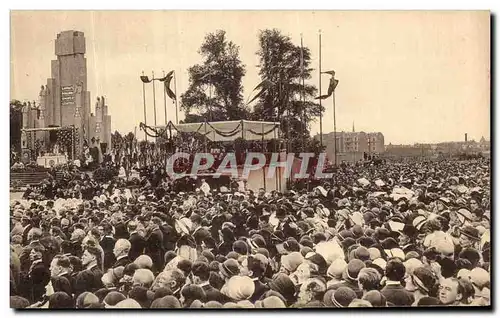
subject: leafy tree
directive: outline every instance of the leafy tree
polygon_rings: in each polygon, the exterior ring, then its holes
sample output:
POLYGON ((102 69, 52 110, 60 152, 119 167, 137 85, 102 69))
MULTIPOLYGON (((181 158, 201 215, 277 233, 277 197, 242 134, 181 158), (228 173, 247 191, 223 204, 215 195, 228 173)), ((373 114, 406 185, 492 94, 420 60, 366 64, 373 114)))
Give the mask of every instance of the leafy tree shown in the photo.
POLYGON ((252 116, 252 120, 280 121, 281 129, 286 137, 285 131, 289 131, 289 137, 290 149, 298 149, 317 150, 314 142, 310 140, 309 125, 324 109, 318 104, 314 102, 314 98, 319 93, 314 85, 308 84, 302 85, 302 81, 311 79, 311 53, 307 47, 302 48, 292 42, 290 37, 282 34, 279 30, 262 30, 258 35, 259 47, 257 54, 260 62, 259 67, 259 74, 263 82, 270 81, 257 99, 252 116), (301 54, 303 58, 303 67, 301 67, 301 54), (307 143, 304 145, 304 138, 307 143))
POLYGON ((248 109, 243 104, 242 84, 241 82, 242 78, 245 74, 245 67, 242 63, 239 57, 239 47, 227 39, 225 31, 219 30, 214 33, 207 34, 199 51, 203 58, 203 63, 194 65, 188 69, 189 77, 189 86, 186 92, 181 95, 181 108, 186 114, 185 122, 217 121, 246 119, 249 113, 248 109), (192 114, 193 111, 198 114, 192 114))
POLYGON ((11 100, 10 103, 10 145, 12 149, 12 147, 17 151, 21 151, 21 139, 22 117, 22 109, 23 105, 20 101, 16 100, 11 100))

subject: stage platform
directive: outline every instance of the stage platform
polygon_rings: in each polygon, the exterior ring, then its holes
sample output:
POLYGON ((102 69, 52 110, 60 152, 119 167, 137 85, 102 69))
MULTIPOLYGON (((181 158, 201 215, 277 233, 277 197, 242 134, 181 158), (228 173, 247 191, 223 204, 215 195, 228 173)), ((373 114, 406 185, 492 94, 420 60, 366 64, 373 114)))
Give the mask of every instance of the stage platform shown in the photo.
POLYGON ((37 158, 37 164, 46 168, 49 168, 55 165, 63 164, 67 163, 67 161, 66 156, 62 155, 45 155, 37 158))

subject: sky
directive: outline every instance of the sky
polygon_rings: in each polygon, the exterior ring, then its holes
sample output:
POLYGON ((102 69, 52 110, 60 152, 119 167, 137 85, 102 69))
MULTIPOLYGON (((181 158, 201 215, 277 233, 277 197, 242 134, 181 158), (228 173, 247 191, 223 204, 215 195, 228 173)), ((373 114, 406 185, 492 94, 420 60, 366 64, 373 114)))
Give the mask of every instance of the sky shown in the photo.
MULTIPOLYGON (((277 28, 287 35, 299 46, 302 33, 304 45, 311 50, 313 73, 308 83, 319 86, 319 29, 322 35, 322 70, 334 70, 340 82, 336 90, 336 117, 337 131, 351 131, 354 122, 356 131, 383 132, 386 144, 408 144, 463 140, 466 132, 470 139, 490 138, 490 14, 486 11, 130 11, 11 11, 11 99, 36 100, 41 86, 50 76, 50 61, 55 59, 54 44, 57 33, 68 29, 85 32, 88 85, 94 110, 96 96, 105 96, 112 119, 112 130, 126 133, 136 128, 144 120, 141 73, 161 75, 163 71, 175 70, 177 74, 177 92, 179 97, 189 87, 187 68, 202 61, 198 51, 206 34, 221 29, 226 31, 228 39, 240 47, 240 58, 246 66, 246 75, 243 79, 245 101, 259 82, 256 52, 258 48, 257 35, 261 29, 277 28)), ((330 98, 324 101, 323 133, 333 132, 333 104, 330 98)), ((164 123, 163 94, 159 83, 156 89, 157 123, 164 123)), ((148 109, 148 124, 153 123, 153 96, 151 86, 146 90, 146 102, 148 109)), ((168 120, 175 122, 175 107, 170 99, 167 106, 168 120)), ((312 134, 319 133, 319 118, 312 125, 312 134)), ((328 75, 322 78, 323 92, 327 91, 328 75)), ((179 109, 179 120, 184 118, 179 109)))

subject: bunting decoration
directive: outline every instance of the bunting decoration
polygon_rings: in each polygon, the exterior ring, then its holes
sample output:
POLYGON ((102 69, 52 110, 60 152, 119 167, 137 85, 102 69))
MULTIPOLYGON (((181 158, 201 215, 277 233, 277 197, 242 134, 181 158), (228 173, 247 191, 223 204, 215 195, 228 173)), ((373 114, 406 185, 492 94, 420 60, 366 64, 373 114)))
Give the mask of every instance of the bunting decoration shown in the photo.
POLYGON ((328 91, 326 95, 322 95, 318 97, 314 98, 317 99, 326 99, 330 97, 332 95, 336 88, 339 82, 338 80, 334 78, 335 74, 335 72, 333 71, 329 71, 325 72, 321 72, 323 73, 331 75, 330 81, 329 84, 328 91))
POLYGON ((158 80, 165 83, 164 84, 165 90, 167 94, 169 97, 170 98, 175 101, 176 100, 176 96, 174 92, 171 90, 170 85, 174 75, 174 71, 172 70, 164 77, 158 80))

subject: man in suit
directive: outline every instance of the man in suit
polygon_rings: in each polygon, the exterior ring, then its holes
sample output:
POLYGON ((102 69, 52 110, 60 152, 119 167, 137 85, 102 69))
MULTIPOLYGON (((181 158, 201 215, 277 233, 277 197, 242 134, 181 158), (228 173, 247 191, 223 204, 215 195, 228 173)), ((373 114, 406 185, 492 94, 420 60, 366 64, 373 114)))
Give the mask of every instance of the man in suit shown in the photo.
POLYGON ((153 261, 153 272, 159 272, 163 270, 164 256, 163 238, 163 234, 159 227, 162 223, 160 218, 156 217, 152 217, 152 218, 149 222, 147 238, 146 240, 145 253, 146 255, 150 256, 153 261))
POLYGON ((398 259, 392 259, 387 262, 386 268, 385 272, 387 279, 385 286, 381 291, 382 295, 386 296, 386 301, 398 307, 402 307, 411 306, 414 301, 414 295, 403 287, 401 283, 405 276, 406 269, 403 263, 398 259))
POLYGON ((82 265, 85 269, 81 271, 76 275, 75 280, 74 292, 75 298, 82 293, 88 291, 93 293, 103 287, 103 284, 101 280, 103 273, 101 270, 101 265, 102 261, 101 256, 101 252, 97 244, 93 240, 89 240, 86 245, 85 250, 82 256, 82 265))
POLYGON ((27 237, 27 241, 30 241, 28 245, 24 247, 19 257, 21 264, 21 270, 25 272, 29 270, 31 264, 30 257, 31 252, 34 248, 38 248, 42 250, 42 256, 45 251, 44 246, 40 243, 40 239, 42 234, 41 230, 37 228, 34 228, 29 231, 29 233, 27 237))
POLYGON ((53 259, 50 265, 50 275, 51 277, 49 285, 51 285, 52 293, 60 291, 67 293, 69 295, 73 294, 72 286, 71 269, 71 264, 68 256, 62 255, 56 255, 53 259))
POLYGON ((40 301, 45 293, 45 287, 50 280, 50 275, 49 271, 46 267, 42 260, 42 255, 45 250, 39 247, 34 247, 30 252, 29 257, 31 261, 31 265, 27 274, 26 284, 22 284, 26 287, 25 291, 29 290, 27 297, 32 303, 40 301))
POLYGON ((135 221, 132 221, 128 222, 127 227, 129 234, 130 235, 128 241, 129 241, 131 246, 128 255, 130 260, 134 260, 139 256, 143 254, 144 254, 145 244, 146 244, 145 240, 137 231, 137 224, 135 221))
POLYGON ((131 247, 131 243, 126 239, 120 239, 116 241, 113 251, 116 261, 112 267, 114 268, 122 266, 124 267, 130 263, 132 262, 129 258, 129 254, 131 247))
POLYGON ((116 242, 115 238, 113 236, 113 230, 112 226, 108 223, 104 223, 100 226, 102 226, 102 230, 103 236, 100 241, 100 245, 104 252, 104 263, 103 263, 105 272, 108 268, 112 267, 116 260, 113 250, 116 242))
POLYGON ((223 303, 226 302, 227 298, 226 296, 222 294, 219 290, 210 285, 209 281, 210 271, 208 264, 204 262, 197 261, 193 263, 192 268, 193 279, 193 283, 197 285, 202 288, 206 295, 206 301, 215 301, 223 303))

